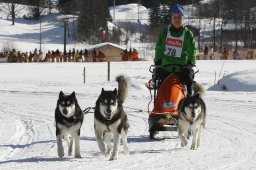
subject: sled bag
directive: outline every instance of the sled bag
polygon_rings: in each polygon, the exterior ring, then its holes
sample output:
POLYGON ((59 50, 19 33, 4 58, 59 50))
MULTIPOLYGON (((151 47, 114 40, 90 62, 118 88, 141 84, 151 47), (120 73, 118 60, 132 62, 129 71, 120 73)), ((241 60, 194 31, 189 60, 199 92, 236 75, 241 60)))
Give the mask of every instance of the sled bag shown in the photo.
POLYGON ((156 101, 154 104, 154 108, 151 116, 160 114, 170 113, 172 115, 178 115, 178 107, 179 103, 185 96, 185 91, 182 84, 179 80, 179 79, 175 74, 171 74, 165 79, 160 88, 157 95, 156 101))

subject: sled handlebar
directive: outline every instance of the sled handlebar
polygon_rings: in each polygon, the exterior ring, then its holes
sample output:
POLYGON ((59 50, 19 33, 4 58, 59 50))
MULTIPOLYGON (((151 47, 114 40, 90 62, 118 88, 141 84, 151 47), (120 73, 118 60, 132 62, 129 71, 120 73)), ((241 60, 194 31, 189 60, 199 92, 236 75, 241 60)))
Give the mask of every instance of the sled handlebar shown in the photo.
MULTIPOLYGON (((185 67, 189 67, 193 68, 194 67, 198 67, 195 65, 189 65, 175 64, 167 64, 165 65, 151 65, 149 69, 149 72, 153 73, 154 72, 154 68, 163 68, 171 66, 185 67)), ((196 73, 200 70, 196 69, 198 70, 194 73, 196 73)))

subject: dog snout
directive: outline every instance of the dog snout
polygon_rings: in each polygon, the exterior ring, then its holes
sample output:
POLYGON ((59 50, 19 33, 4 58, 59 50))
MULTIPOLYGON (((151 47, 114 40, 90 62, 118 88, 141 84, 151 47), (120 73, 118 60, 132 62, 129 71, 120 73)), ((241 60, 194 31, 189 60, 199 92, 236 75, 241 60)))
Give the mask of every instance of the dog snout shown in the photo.
POLYGON ((109 107, 107 110, 107 113, 111 113, 111 109, 109 107))
POLYGON ((63 114, 67 115, 68 112, 67 109, 63 109, 63 114))
POLYGON ((191 114, 192 118, 195 118, 195 112, 192 112, 192 116, 191 114))

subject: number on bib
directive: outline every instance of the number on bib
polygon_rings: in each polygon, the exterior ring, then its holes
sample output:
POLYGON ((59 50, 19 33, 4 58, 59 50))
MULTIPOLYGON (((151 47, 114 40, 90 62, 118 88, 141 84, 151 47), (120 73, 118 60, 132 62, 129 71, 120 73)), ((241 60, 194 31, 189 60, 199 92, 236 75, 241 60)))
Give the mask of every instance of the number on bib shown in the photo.
POLYGON ((170 48, 168 48, 168 50, 167 55, 170 56, 175 56, 176 52, 176 49, 170 48))

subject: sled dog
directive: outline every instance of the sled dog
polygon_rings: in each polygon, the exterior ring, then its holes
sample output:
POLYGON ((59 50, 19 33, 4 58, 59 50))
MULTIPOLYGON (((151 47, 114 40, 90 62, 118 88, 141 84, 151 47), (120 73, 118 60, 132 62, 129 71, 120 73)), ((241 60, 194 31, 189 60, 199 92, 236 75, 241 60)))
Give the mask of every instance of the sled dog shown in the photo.
POLYGON ((103 87, 101 93, 96 102, 94 117, 94 124, 95 134, 98 145, 101 152, 107 156, 111 155, 109 160, 118 160, 119 147, 121 138, 122 138, 122 142, 124 146, 124 153, 129 153, 127 142, 127 132, 129 126, 127 116, 123 109, 123 103, 127 97, 128 93, 129 85, 129 80, 125 75, 121 75, 115 78, 118 83, 118 91, 116 88, 112 91, 105 91, 103 87), (113 148, 110 142, 113 137, 113 148))
POLYGON ((200 140, 201 134, 204 128, 205 128, 206 108, 205 104, 201 96, 202 92, 202 87, 198 92, 191 96, 189 96, 182 100, 179 105, 178 132, 178 134, 181 141, 181 146, 184 147, 187 145, 189 137, 191 134, 193 137, 192 142, 191 149, 194 150, 198 148, 200 144, 200 140))
POLYGON ((57 148, 58 156, 62 158, 64 155, 64 151, 62 141, 63 138, 67 142, 68 148, 68 153, 69 157, 72 153, 72 151, 73 139, 75 143, 75 158, 81 158, 80 151, 80 129, 82 125, 83 121, 83 114, 80 108, 76 98, 75 92, 69 95, 65 95, 62 91, 60 91, 59 96, 59 98, 57 102, 57 106, 55 110, 56 132, 57 144, 57 148))

